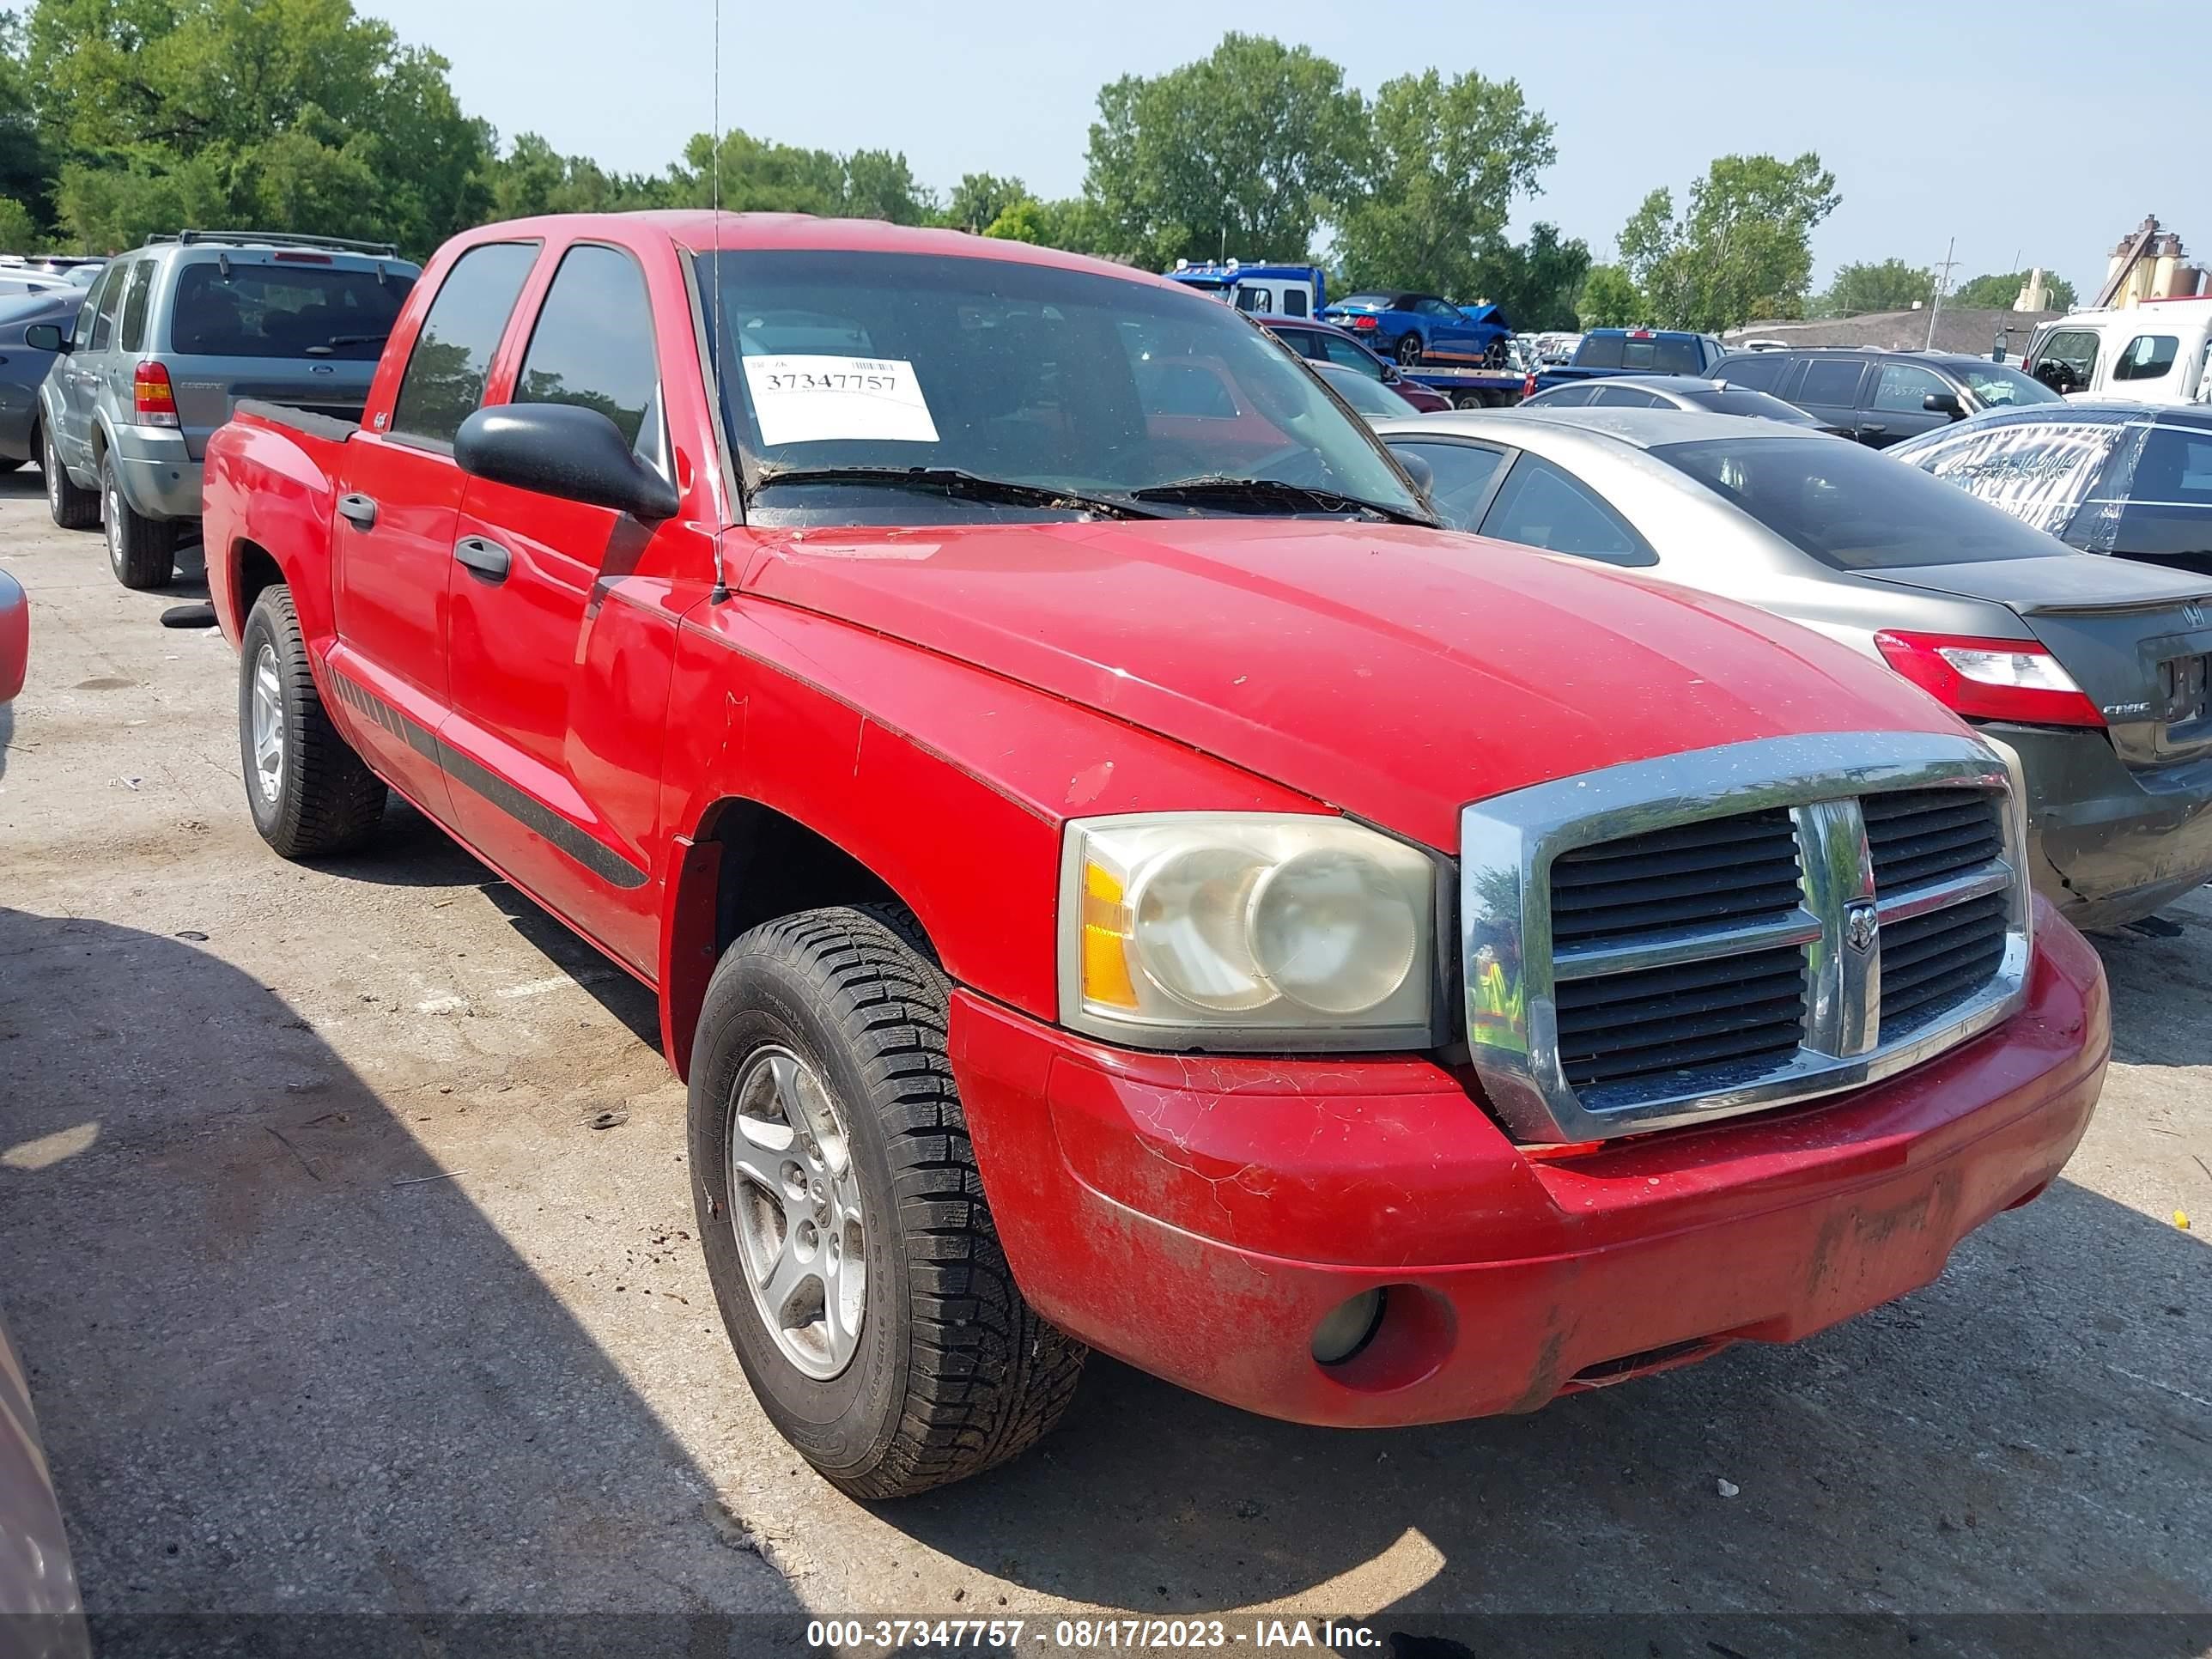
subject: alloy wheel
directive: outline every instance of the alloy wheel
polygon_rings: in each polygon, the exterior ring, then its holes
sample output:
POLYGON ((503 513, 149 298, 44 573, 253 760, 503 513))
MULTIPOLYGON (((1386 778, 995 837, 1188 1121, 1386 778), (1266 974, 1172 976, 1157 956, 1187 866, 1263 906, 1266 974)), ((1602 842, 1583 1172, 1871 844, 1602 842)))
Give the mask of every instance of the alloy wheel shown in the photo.
POLYGON ((857 1351, 866 1304, 866 1229, 859 1178, 842 1115, 813 1068, 787 1048, 768 1045, 749 1057, 736 1083, 727 1141, 730 1218, 755 1306, 783 1355, 805 1375, 824 1381, 842 1373, 857 1351))

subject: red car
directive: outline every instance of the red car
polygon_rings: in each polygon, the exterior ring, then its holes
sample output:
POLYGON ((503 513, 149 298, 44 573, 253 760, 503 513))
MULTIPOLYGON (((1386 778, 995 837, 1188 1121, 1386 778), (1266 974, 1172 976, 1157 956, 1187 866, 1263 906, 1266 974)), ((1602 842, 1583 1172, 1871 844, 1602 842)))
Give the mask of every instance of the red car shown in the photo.
POLYGON ((2098 958, 2028 892, 2015 784, 1991 749, 1881 665, 1731 602, 1444 532, 1364 424, 1230 309, 1156 276, 1022 244, 855 222, 674 213, 544 218, 473 230, 440 252, 400 315, 358 426, 250 403, 210 443, 204 508, 213 603, 241 655, 240 734, 252 819, 279 854, 309 858, 360 841, 395 789, 658 994, 666 1058, 690 1083, 690 1167, 705 1256, 735 1351, 771 1419, 825 1475, 860 1496, 905 1495, 987 1468, 1031 1444, 1066 1407, 1087 1344, 1224 1401, 1315 1424, 1386 1425, 1521 1410, 1752 1340, 1794 1339, 1931 1280, 1962 1235, 2051 1182, 2087 1125, 2110 1047, 2098 958), (1917 987, 1910 1017, 1884 1023, 1884 981, 1917 987))
POLYGON ((1438 412, 1454 408, 1450 398, 1411 379, 1399 366, 1377 355, 1344 331, 1322 322, 1269 315, 1255 315, 1253 320, 1308 360, 1335 364, 1386 386, 1416 412, 1438 412))
POLYGON ((8 702, 20 694, 25 680, 29 642, 28 601, 20 583, 4 571, 0 571, 0 705, 8 702))

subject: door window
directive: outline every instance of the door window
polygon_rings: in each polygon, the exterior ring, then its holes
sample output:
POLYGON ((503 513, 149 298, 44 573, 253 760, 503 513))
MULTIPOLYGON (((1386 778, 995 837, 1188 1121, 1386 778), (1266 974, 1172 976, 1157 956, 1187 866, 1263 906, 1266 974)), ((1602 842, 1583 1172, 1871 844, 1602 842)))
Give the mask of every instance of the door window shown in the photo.
POLYGON ((2162 378, 2172 369, 2179 354, 2179 337, 2168 335, 2142 335, 2136 337, 2115 360, 2112 375, 2113 380, 2144 380, 2162 378))
POLYGON ((1545 392, 1531 401, 1533 407, 1584 407, 1592 402, 1597 390, 1597 386, 1584 385, 1566 386, 1545 392))
POLYGON ((1650 565, 1657 560, 1628 524, 1588 487, 1553 465, 1525 453, 1519 458, 1481 523, 1480 533, 1501 539, 1623 565, 1650 565))
POLYGON ((72 344, 78 349, 89 350, 94 328, 94 321, 100 301, 110 285, 119 281, 124 273, 120 266, 112 264, 101 272, 82 302, 73 325, 71 336, 72 344))
POLYGON ((1595 405, 1616 407, 1653 408, 1663 406, 1666 401, 1647 391, 1625 385, 1607 383, 1595 388, 1589 402, 1595 405))
POLYGON ((460 423, 480 404, 489 365, 538 250, 535 243, 491 243, 470 249, 453 266, 434 299, 398 388, 390 428, 393 434, 441 447, 450 446, 460 423))
POLYGON ((1282 312, 1285 316, 1303 317, 1308 315, 1309 308, 1306 291, 1302 288, 1293 287, 1284 289, 1282 312))
POLYGON ((1449 305, 1442 300, 1432 298, 1425 298, 1419 302, 1417 309, 1423 314, 1441 319, 1460 320, 1460 314, 1449 305))
POLYGON ((1502 451, 1464 441, 1393 440, 1389 446, 1395 453, 1418 457, 1430 466, 1433 480, 1428 496, 1448 526, 1455 530, 1473 531, 1503 459, 1502 451))
POLYGON ((2051 332, 2036 355, 2036 369, 2052 363, 2063 364, 2072 373, 2074 388, 2085 388, 2090 384, 2096 362, 2100 341, 2098 334, 2093 330, 2061 330, 2051 332))
POLYGON ((1382 366, 1374 356, 1352 341, 1324 337, 1318 337, 1319 356, 1378 380, 1382 378, 1382 366))
POLYGON ((1771 393, 1790 361, 1780 353, 1745 353, 1729 357, 1715 367, 1715 377, 1726 381, 1729 385, 1771 393))
POLYGON ((126 352, 137 352, 144 344, 148 301, 154 263, 149 259, 141 259, 130 265, 121 313, 121 348, 126 352))
POLYGON ((565 254, 545 297, 524 358, 514 395, 515 403, 562 403, 594 409, 609 416, 635 449, 642 447, 647 413, 655 407, 658 373, 652 314, 643 274, 630 255, 606 246, 581 243, 565 254))
POLYGON ((126 268, 112 271, 99 290, 89 350, 95 353, 106 351, 112 348, 125 285, 129 273, 126 268))
POLYGON ((1872 403, 1873 409, 1894 412, 1923 412, 1925 396, 1951 392, 1951 387, 1931 371, 1917 365, 1895 362, 1883 362, 1872 403))
POLYGON ((1859 360, 1808 359, 1803 380, 1793 401, 1802 404, 1815 404, 1849 408, 1856 404, 1865 367, 1859 360))

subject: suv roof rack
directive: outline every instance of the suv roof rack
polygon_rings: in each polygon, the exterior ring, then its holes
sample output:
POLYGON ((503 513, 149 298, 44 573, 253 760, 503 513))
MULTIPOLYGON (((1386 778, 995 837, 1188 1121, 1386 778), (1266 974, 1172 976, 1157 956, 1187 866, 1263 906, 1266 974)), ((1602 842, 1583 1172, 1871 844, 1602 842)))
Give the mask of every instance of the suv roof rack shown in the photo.
POLYGON ((390 243, 302 234, 246 230, 212 230, 185 228, 177 233, 158 233, 148 235, 144 246, 213 244, 229 246, 270 245, 278 246, 301 246, 342 251, 394 258, 398 258, 397 245, 390 243))

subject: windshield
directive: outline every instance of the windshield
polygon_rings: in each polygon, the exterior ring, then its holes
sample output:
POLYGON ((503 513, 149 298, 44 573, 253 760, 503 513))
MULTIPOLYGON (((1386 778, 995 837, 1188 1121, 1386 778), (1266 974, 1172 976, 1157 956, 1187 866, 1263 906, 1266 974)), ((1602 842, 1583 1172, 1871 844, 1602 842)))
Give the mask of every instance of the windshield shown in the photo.
POLYGON ((1871 570, 2067 554, 2066 545, 1928 474, 1856 444, 1778 436, 1729 438, 1656 447, 1650 453, 1703 483, 1803 552, 1838 570, 1871 570))
POLYGON ((1360 374, 1357 370, 1332 364, 1316 365, 1316 369, 1344 399, 1363 416, 1397 416, 1410 413, 1411 407, 1405 399, 1375 380, 1360 374))
POLYGON ((2001 407, 2034 404, 2053 404, 2063 401, 2060 394, 2028 375, 2013 368, 1991 362, 1972 362, 1963 365, 1954 363, 1946 365, 1957 378, 1964 380, 1975 398, 1986 407, 2001 407))
POLYGON ((171 327, 172 349, 180 354, 264 358, 307 358, 356 362, 376 360, 416 278, 410 272, 359 268, 285 264, 248 264, 235 260, 187 263, 178 273, 171 327))
MULTIPOLYGON (((850 469, 949 472, 1067 495, 1112 499, 1194 481, 1260 480, 1322 490, 1426 520, 1430 516, 1368 430, 1322 392, 1286 350, 1237 312, 1177 287, 1004 258, 777 249, 693 256, 704 291, 721 270, 721 328, 743 368, 720 379, 735 442, 756 465, 756 495, 769 510, 826 514, 844 523, 1067 516, 1082 507, 963 499, 922 503, 920 493, 867 487, 850 469), (809 484, 802 475, 827 468, 844 476, 809 484)), ((1261 501, 1175 505, 1176 512, 1329 512, 1287 505, 1279 491, 1261 501)))

